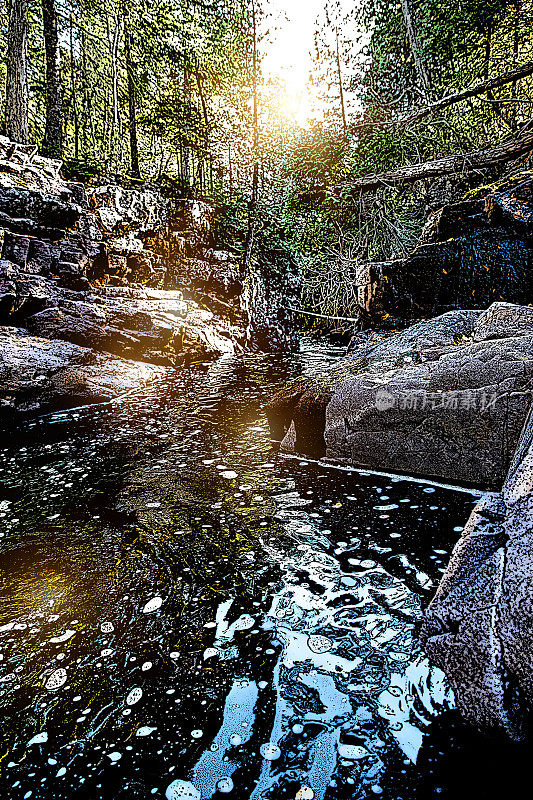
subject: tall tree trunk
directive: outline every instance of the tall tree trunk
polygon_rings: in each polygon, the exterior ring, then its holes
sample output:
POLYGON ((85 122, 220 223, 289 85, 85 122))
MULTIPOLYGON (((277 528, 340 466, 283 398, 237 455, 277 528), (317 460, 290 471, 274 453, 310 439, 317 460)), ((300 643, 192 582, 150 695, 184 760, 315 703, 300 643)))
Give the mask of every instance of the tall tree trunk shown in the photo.
POLYGON ((83 108, 82 127, 82 147, 86 158, 89 153, 89 148, 88 144, 89 136, 88 132, 90 127, 92 143, 92 152, 94 152, 96 145, 96 137, 94 120, 93 115, 93 108, 92 97, 89 88, 89 84, 87 64, 87 51, 85 30, 83 27, 80 33, 81 55, 82 85, 83 108))
MULTIPOLYGON (((520 0, 515 0, 515 14, 513 38, 513 66, 516 67, 518 63, 519 55, 519 38, 521 11, 521 5, 520 0)), ((515 102, 511 111, 511 128, 516 131, 518 114, 518 82, 514 81, 511 88, 512 97, 515 102)))
POLYGON ((74 125, 74 141, 75 157, 77 161, 79 158, 79 124, 77 107, 76 90, 75 61, 74 51, 73 22, 73 16, 71 13, 70 18, 70 69, 71 87, 72 109, 74 125))
POLYGON ((336 39, 336 60, 338 80, 342 119, 344 136, 346 139, 347 131, 347 125, 345 109, 343 84, 340 58, 339 43, 338 28, 335 29, 336 39))
POLYGON ((10 7, 7 40, 6 71, 5 129, 8 137, 14 141, 24 144, 28 144, 28 93, 27 70, 27 24, 28 0, 11 0, 10 7))
MULTIPOLYGON (((196 70, 195 74, 204 123, 204 161, 207 172, 208 168, 208 165, 210 154, 209 119, 207 105, 200 75, 198 70, 196 70)), ((205 173, 204 178, 205 180, 205 173)))
POLYGON ((131 173, 134 178, 139 179, 141 178, 139 159, 137 131, 135 89, 134 72, 131 54, 131 37, 127 17, 125 17, 124 24, 125 47, 126 67, 127 71, 128 91, 129 124, 130 146, 131 173))
MULTIPOLYGON (((122 132, 119 97, 118 51, 121 29, 121 18, 119 14, 115 14, 113 32, 110 41, 111 69, 111 85, 113 108, 113 123, 111 131, 110 154, 110 161, 114 159, 116 143, 120 144, 122 132)), ((114 166, 116 169, 116 160, 114 166)))
POLYGON ((58 21, 55 6, 55 0, 42 0, 43 26, 46 61, 46 118, 45 135, 43 145, 43 150, 46 155, 53 158, 61 158, 63 143, 63 95, 61 77, 61 58, 58 31, 58 21))
MULTIPOLYGON (((192 173, 194 179, 194 167, 191 174, 191 151, 189 140, 189 132, 187 123, 187 130, 184 131, 184 136, 180 143, 181 149, 181 180, 185 186, 189 186, 192 173)), ((183 99, 184 117, 188 114, 187 107, 190 97, 190 79, 188 70, 184 68, 183 79, 183 99)))
POLYGON ((416 22, 410 7, 409 0, 401 0, 402 11, 406 28, 408 42, 413 57, 418 78, 425 93, 429 97, 431 93, 431 83, 428 69, 422 54, 418 38, 416 22))
POLYGON ((230 199, 233 199, 233 166, 232 159, 231 144, 232 143, 228 142, 228 156, 229 178, 229 195, 230 199))
POLYGON ((252 34, 253 38, 252 65, 253 109, 253 168, 251 194, 248 206, 248 225, 245 246, 243 269, 244 276, 247 276, 250 270, 252 257, 257 214, 259 175, 259 160, 258 97, 257 52, 257 32, 255 0, 252 0, 252 34))

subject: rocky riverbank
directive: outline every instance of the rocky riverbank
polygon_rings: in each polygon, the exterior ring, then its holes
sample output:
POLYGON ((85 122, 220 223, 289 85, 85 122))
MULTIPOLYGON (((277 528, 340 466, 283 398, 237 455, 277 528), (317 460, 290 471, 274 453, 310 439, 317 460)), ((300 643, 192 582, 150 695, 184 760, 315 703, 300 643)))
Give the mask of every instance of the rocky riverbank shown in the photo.
POLYGON ((453 311, 383 338, 373 335, 329 372, 313 380, 305 379, 293 383, 271 401, 267 408, 273 430, 284 452, 295 452, 374 469, 382 469, 486 487, 500 487, 509 467, 531 402, 531 381, 533 377, 533 310, 527 307, 496 302, 486 311, 453 311))
POLYGON ((244 333, 238 301, 240 290, 235 255, 216 249, 213 230, 215 209, 204 202, 166 200, 157 188, 127 189, 113 184, 90 189, 61 179, 59 162, 39 157, 33 148, 16 145, 0 137, 0 412, 4 415, 16 410, 42 411, 114 398, 162 375, 165 370, 241 350, 244 333))
POLYGON ((528 735, 529 716, 533 710, 533 572, 531 566, 533 515, 533 425, 531 414, 533 367, 533 308, 497 302, 484 311, 455 311, 379 339, 375 334, 332 369, 315 379, 300 379, 278 394, 267 406, 271 427, 283 451, 331 459, 338 463, 473 484, 491 490, 483 496, 463 532, 424 622, 421 639, 432 662, 444 670, 454 690, 457 704, 463 715, 480 729, 500 731, 518 740, 528 735))
POLYGON ((377 328, 390 318, 406 320, 434 315, 451 308, 485 308, 493 302, 503 300, 515 303, 528 303, 532 297, 533 241, 533 179, 530 171, 517 174, 493 184, 472 190, 461 199, 443 204, 443 199, 430 214, 415 249, 405 258, 384 262, 361 263, 357 273, 358 312, 364 325, 377 328))

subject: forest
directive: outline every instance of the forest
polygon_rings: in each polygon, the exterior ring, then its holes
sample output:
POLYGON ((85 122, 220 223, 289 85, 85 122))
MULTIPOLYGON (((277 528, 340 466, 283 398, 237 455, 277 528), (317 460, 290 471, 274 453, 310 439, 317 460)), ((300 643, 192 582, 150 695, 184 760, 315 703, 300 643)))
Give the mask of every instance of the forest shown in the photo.
POLYGON ((303 307, 326 314, 350 316, 359 263, 401 258, 413 247, 440 188, 434 177, 462 174, 474 186, 477 175, 497 177, 498 165, 527 154, 533 88, 532 5, 528 0, 461 0, 451 7, 436 0, 364 1, 348 5, 328 0, 317 17, 304 116, 296 116, 287 102, 281 79, 263 74, 262 65, 276 21, 266 0, 156 0, 152 2, 113 3, 13 0, 1 9, 2 83, 5 87, 4 133, 14 141, 35 143, 43 155, 63 159, 66 175, 91 183, 110 175, 123 184, 157 183, 180 195, 207 198, 222 206, 221 235, 245 263, 254 256, 277 271, 296 261, 303 275, 303 307))

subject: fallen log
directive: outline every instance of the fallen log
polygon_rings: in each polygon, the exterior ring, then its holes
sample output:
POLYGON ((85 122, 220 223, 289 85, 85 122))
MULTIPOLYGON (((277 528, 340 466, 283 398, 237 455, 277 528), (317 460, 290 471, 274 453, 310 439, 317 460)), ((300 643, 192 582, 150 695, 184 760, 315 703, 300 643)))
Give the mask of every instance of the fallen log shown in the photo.
POLYGON ((519 136, 509 139, 492 148, 473 151, 459 155, 453 155, 421 163, 411 164, 386 172, 369 174, 344 183, 344 187, 358 191, 370 191, 378 188, 405 183, 412 183, 421 179, 432 178, 453 174, 460 174, 483 169, 512 160, 533 150, 533 130, 519 136))
MULTIPOLYGON (((334 316, 313 312, 307 311, 303 309, 295 308, 291 306, 287 306, 286 310, 299 314, 312 317, 328 320, 345 322, 356 323, 360 322, 360 318, 354 318, 338 316, 334 316)), ((367 284, 359 284, 362 286, 367 284)))

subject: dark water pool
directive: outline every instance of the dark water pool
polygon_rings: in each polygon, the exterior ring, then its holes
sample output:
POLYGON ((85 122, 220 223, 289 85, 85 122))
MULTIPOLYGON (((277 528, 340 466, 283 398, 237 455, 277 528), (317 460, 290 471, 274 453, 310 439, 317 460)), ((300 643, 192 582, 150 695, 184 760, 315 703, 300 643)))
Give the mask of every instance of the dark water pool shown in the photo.
POLYGON ((416 641, 417 624, 446 564, 449 552, 476 499, 475 494, 398 478, 339 470, 276 454, 260 405, 291 375, 323 369, 342 351, 306 341, 302 353, 285 363, 262 357, 230 359, 182 372, 173 380, 116 404, 52 415, 3 432, 0 456, 0 570, 0 796, 12 798, 152 798, 327 799, 382 797, 454 796, 456 777, 447 767, 450 748, 461 759, 469 748, 453 717, 453 698, 440 671, 430 668, 416 641))

